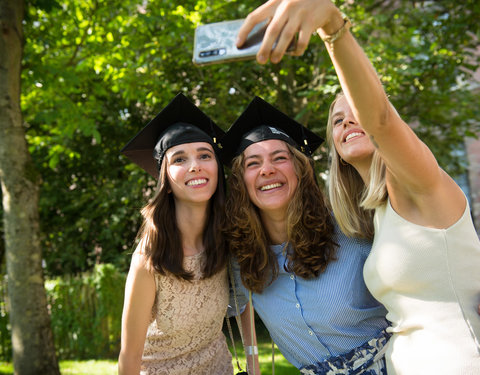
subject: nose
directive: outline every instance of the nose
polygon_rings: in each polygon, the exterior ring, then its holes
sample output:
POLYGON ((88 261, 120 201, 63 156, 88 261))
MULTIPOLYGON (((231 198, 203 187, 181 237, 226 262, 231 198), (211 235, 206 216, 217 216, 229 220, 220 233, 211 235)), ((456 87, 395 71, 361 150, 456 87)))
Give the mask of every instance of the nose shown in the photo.
POLYGON ((350 125, 356 125, 357 123, 354 117, 350 115, 351 116, 345 116, 344 120, 343 121, 343 126, 346 127, 350 125))
POLYGON ((200 164, 195 160, 193 160, 190 165, 189 171, 192 172, 196 172, 200 171, 200 164))
POLYGON ((272 174, 276 171, 275 170, 273 166, 270 162, 267 161, 262 164, 262 169, 261 167, 260 174, 263 176, 267 176, 272 174))

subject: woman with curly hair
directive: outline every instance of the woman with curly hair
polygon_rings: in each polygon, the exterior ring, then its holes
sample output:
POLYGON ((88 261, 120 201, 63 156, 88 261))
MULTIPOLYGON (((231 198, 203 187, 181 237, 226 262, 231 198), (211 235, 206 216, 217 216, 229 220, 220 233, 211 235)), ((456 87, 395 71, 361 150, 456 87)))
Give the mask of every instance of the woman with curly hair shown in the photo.
MULTIPOLYGON (((369 241, 349 238, 342 234, 331 215, 324 195, 316 180, 311 154, 323 140, 261 99, 256 97, 229 130, 221 143, 224 162, 231 165, 231 173, 228 179, 227 215, 228 221, 226 233, 229 247, 234 259, 232 263, 238 305, 245 306, 249 299, 285 358, 305 374, 325 374, 332 370, 337 374, 346 374, 354 370, 356 374, 383 374, 384 370, 382 348, 389 336, 383 331, 387 326, 384 309, 369 293, 363 281, 362 267, 372 245, 369 241)), ((252 347, 248 352, 256 352, 252 347)))

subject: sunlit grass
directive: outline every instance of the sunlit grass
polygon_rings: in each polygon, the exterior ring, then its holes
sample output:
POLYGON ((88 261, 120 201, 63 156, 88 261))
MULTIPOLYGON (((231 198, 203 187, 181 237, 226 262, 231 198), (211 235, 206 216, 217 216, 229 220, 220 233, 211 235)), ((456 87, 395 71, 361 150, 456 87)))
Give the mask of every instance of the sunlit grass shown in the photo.
MULTIPOLYGON (((59 365, 60 369, 62 375, 113 375, 117 374, 117 360, 94 360, 78 361, 70 360, 68 361, 60 361, 59 365)), ((9 375, 13 374, 13 365, 10 363, 0 362, 0 375, 9 375)))
POLYGON ((0 362, 0 374, 13 374, 13 365, 9 363, 4 362, 0 362))
MULTIPOLYGON (((60 369, 62 375, 117 375, 117 360, 96 360, 78 361, 70 360, 68 361, 60 361, 60 369)), ((271 343, 261 343, 259 346, 259 355, 262 375, 268 375, 272 374, 271 355, 271 343)), ((286 361, 279 351, 276 348, 275 361, 275 375, 292 375, 299 374, 298 370, 286 361)), ((0 375, 13 375, 13 365, 10 363, 0 362, 0 375)), ((241 367, 245 370, 245 358, 243 354, 243 350, 237 345, 238 354, 241 367)), ((235 373, 238 371, 235 359, 233 361, 235 373)))
MULTIPOLYGON (((117 375, 117 360, 69 360, 67 361, 60 361, 59 366, 62 375, 117 375)), ((272 375, 272 350, 271 341, 266 330, 261 329, 256 331, 259 336, 258 341, 260 365, 262 375, 272 375)), ((286 360, 275 346, 275 375, 296 375, 300 372, 286 360)), ((245 371, 245 358, 243 349, 240 341, 236 339, 236 348, 241 368, 245 371)), ((13 364, 0 361, 0 375, 13 375, 13 364)), ((235 358, 232 354, 233 358, 234 373, 236 374, 238 370, 235 358)), ((227 332, 227 341, 231 343, 227 332)), ((234 337, 239 337, 237 330, 234 337)))
MULTIPOLYGON (((258 344, 260 367, 262 375, 272 375, 272 350, 271 341, 263 341, 258 344)), ((295 375, 300 373, 297 369, 286 360, 275 346, 275 356, 274 360, 275 366, 275 375, 295 375)), ((243 370, 245 370, 245 357, 240 343, 236 343, 237 352, 240 364, 243 370)), ((238 372, 238 371, 235 359, 233 357, 234 373, 238 372)))
POLYGON ((117 360, 99 360, 77 361, 71 360, 69 361, 60 361, 60 370, 62 375, 101 375, 113 375, 117 374, 117 360))

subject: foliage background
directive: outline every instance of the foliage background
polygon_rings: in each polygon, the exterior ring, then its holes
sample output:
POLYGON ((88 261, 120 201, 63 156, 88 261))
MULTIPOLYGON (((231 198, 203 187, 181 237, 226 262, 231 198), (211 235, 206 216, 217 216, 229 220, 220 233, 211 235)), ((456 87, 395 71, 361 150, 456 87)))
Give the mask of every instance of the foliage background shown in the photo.
MULTIPOLYGON (((45 272, 50 279, 62 277, 55 287, 58 293, 68 278, 86 272, 98 272, 98 265, 109 263, 122 272, 126 272, 140 220, 139 212, 156 183, 119 154, 119 149, 179 92, 183 93, 226 130, 254 95, 259 95, 320 134, 324 134, 328 105, 340 88, 327 54, 318 37, 314 36, 306 53, 300 58, 287 57, 280 64, 260 66, 253 61, 217 65, 199 68, 191 63, 194 29, 199 24, 243 17, 263 2, 248 0, 211 1, 109 0, 34 0, 27 3, 22 81, 22 106, 29 147, 42 178, 40 212, 45 272)), ((478 95, 469 85, 471 74, 478 66, 478 56, 473 53, 478 48, 480 8, 478 1, 468 0, 462 2, 440 1, 349 0, 336 2, 353 21, 353 32, 374 64, 396 108, 435 153, 442 167, 453 174, 461 172, 466 164, 458 155, 465 138, 475 136, 480 131, 478 95)), ((317 155, 319 173, 326 169, 325 149, 317 155)), ((116 288, 123 289, 123 283, 117 279, 116 288)), ((80 357, 88 357, 95 353, 79 353, 80 357)), ((0 253, 4 253, 4 243, 0 241, 0 253)), ((81 325, 76 319, 71 325, 81 325)))

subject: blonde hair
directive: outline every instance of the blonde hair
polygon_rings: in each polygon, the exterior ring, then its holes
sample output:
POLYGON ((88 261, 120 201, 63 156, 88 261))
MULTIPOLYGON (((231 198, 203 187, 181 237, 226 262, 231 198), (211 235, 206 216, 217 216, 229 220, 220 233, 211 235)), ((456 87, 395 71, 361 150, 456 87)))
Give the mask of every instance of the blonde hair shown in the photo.
POLYGON ((330 105, 326 135, 330 161, 328 191, 331 205, 337 222, 340 228, 347 236, 373 239, 374 234, 373 217, 375 208, 381 205, 386 201, 388 196, 386 187, 385 176, 386 167, 382 159, 376 150, 374 153, 369 172, 369 182, 368 187, 363 181, 360 175, 353 166, 343 161, 335 148, 333 137, 333 120, 332 116, 334 107, 337 101, 344 96, 341 92, 330 105))

